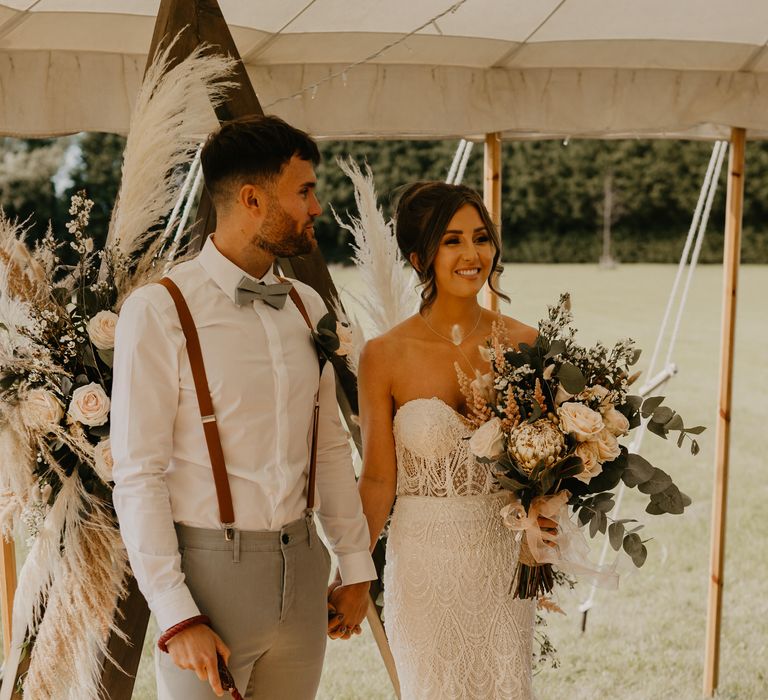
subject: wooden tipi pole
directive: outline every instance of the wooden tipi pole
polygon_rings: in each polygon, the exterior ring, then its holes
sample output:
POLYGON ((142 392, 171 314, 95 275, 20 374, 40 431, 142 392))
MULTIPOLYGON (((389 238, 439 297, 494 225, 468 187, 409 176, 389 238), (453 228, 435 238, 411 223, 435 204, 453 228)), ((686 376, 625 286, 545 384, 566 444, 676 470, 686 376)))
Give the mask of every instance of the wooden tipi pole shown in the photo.
MULTIPOLYGON (((490 133, 485 136, 484 151, 484 203, 501 237, 501 133, 490 133)), ((498 310, 499 299, 487 285, 485 291, 485 305, 492 310, 498 310)))
POLYGON ((2 614, 2 626, 4 659, 8 659, 11 649, 11 636, 13 603, 17 581, 17 576, 15 554, 15 545, 13 539, 0 538, 3 542, 0 551, 0 606, 2 614))
POLYGON ((704 678, 704 695, 712 698, 718 685, 724 567, 727 499, 733 377, 733 367, 737 292, 740 258, 744 188, 746 131, 742 128, 732 128, 727 193, 723 272, 724 278, 718 410, 716 434, 716 456, 711 529, 711 555, 704 678))

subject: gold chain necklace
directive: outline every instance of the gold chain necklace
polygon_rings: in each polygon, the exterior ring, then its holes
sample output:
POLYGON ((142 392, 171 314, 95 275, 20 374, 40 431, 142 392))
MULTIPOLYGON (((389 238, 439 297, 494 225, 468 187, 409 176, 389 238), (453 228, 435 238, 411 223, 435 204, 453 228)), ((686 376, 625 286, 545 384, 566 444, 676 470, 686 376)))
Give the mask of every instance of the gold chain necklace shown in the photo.
MULTIPOLYGON (((466 362, 470 369, 472 375, 474 376, 476 372, 474 365, 472 363, 461 348, 461 344, 468 338, 472 336, 479 326, 482 316, 482 308, 480 308, 477 320, 474 326, 470 332, 464 336, 457 342, 455 338, 450 338, 440 333, 434 329, 428 321, 425 316, 421 316, 427 327, 436 335, 440 338, 454 345, 466 362)), ((454 327, 460 325, 454 323, 454 327)))

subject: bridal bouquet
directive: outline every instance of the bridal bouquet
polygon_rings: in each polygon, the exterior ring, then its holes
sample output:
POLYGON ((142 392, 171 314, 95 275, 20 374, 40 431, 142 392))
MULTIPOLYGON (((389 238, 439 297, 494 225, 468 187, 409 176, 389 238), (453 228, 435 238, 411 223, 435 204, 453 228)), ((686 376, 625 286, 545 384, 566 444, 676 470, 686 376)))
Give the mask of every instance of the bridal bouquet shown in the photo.
POLYGON ((522 554, 512 581, 516 597, 531 598, 552 590, 555 570, 588 574, 595 580, 616 578, 613 574, 596 571, 586 558, 587 545, 578 528, 589 526, 590 537, 606 532, 614 550, 623 549, 638 568, 647 558, 646 546, 637 531, 642 527, 633 519, 612 519, 608 515, 615 505, 614 492, 620 481, 648 496, 647 514, 680 514, 692 502, 674 483, 670 476, 618 442, 646 418, 648 430, 665 439, 674 431, 679 448, 688 438, 693 455, 700 450, 694 436, 705 430, 702 426, 686 428, 680 415, 663 404, 664 397, 641 398, 628 392, 636 376, 629 375, 641 352, 629 338, 609 348, 600 343, 589 349, 576 344, 569 297, 565 293, 539 324, 539 334, 534 345, 509 346, 502 322, 497 322, 483 353, 492 370, 471 380, 456 366, 460 384, 476 429, 468 444, 478 460, 491 465, 501 486, 512 493, 511 502, 499 512, 506 526, 520 533, 522 554), (557 522, 557 533, 542 533, 538 523, 539 515, 557 522), (569 520, 569 511, 577 516, 578 527, 569 520))

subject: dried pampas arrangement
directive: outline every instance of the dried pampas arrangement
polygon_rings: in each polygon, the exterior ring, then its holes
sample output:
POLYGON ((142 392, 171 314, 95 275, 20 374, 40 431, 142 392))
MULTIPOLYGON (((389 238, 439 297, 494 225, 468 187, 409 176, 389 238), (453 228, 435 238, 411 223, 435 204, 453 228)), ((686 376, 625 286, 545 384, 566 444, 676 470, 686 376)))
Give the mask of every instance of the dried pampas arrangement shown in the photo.
POLYGON ((200 49, 170 68, 170 46, 156 55, 138 95, 125 152, 122 183, 105 250, 96 252, 86 232, 92 203, 83 193, 73 196, 67 232, 57 240, 51 230, 33 250, 26 244, 24 227, 0 215, 0 532, 7 537, 25 525, 31 548, 20 573, 13 611, 12 652, 6 663, 0 700, 8 700, 16 689, 14 673, 23 652, 31 648, 28 671, 21 682, 24 695, 35 700, 97 700, 103 696, 100 679, 110 634, 121 634, 115 624, 116 608, 124 592, 128 563, 112 508, 109 475, 98 459, 108 447, 112 349, 96 341, 90 325, 99 319, 116 320, 122 300, 136 287, 163 273, 166 266, 159 226, 170 211, 180 188, 179 169, 189 164, 201 139, 216 123, 212 106, 223 100, 234 60, 200 49), (74 409, 77 392, 91 391, 100 415, 88 416, 74 409), (61 248, 75 249, 79 262, 73 266, 62 263, 61 248))

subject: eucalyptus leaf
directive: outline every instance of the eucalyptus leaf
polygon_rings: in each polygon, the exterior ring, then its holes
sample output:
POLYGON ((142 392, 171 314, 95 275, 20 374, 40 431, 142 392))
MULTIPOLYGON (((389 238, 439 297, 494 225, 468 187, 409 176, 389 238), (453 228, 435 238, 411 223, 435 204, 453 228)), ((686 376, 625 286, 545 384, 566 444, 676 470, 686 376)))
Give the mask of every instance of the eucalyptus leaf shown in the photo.
POLYGON ((569 393, 574 395, 579 393, 585 388, 586 380, 580 369, 571 363, 564 363, 560 368, 557 375, 560 382, 564 389, 569 393))
POLYGON ((102 362, 109 367, 113 367, 114 357, 114 349, 107 350, 97 349, 97 353, 102 362))
POLYGON ((632 488, 648 480, 653 476, 655 468, 646 460, 638 454, 630 453, 627 459, 627 465, 621 477, 626 486, 632 488))
POLYGON ((666 511, 661 508, 658 503, 652 501, 647 504, 645 511, 649 514, 654 515, 663 515, 666 511))
POLYGON ((566 351, 566 347, 565 343, 561 340, 557 339, 550 344, 549 350, 545 356, 545 359, 549 359, 566 351))
POLYGON ((657 504, 660 509, 664 512, 672 514, 683 514, 685 506, 682 495, 676 485, 670 484, 664 491, 651 495, 651 502, 657 504))
POLYGON ((675 412, 671 419, 665 424, 665 428, 669 431, 676 430, 683 430, 684 426, 682 417, 675 412))
POLYGON ((655 410, 661 405, 665 397, 661 396, 654 397, 650 397, 644 400, 642 404, 641 411, 642 416, 646 418, 652 415, 655 410))
POLYGON ((700 452, 700 448, 698 442, 695 440, 693 440, 691 446, 691 454, 695 456, 696 455, 700 452))
POLYGON ((634 553, 631 557, 634 565, 638 568, 642 567, 645 562, 647 558, 647 549, 645 545, 641 545, 638 551, 634 553))
POLYGON ((661 424, 668 428, 667 423, 672 419, 675 414, 673 410, 666 406, 661 406, 653 412, 652 419, 653 421, 661 424))
POLYGON ((663 424, 660 424, 650 419, 647 424, 647 428, 649 432, 655 434, 664 439, 667 439, 667 431, 663 424))
POLYGON ((669 488, 669 486, 673 484, 672 479, 669 475, 660 469, 654 469, 654 472, 651 478, 639 484, 637 488, 642 493, 650 495, 659 494, 669 488))
POLYGON ((599 513, 599 527, 598 525, 599 530, 602 534, 606 533, 608 522, 607 517, 605 512, 601 511, 599 513))
POLYGON ((634 533, 625 535, 623 542, 623 549, 631 558, 638 552, 643 545, 640 536, 634 533))
POLYGON ((698 435, 702 433, 706 430, 706 426, 695 426, 697 427, 689 428, 685 428, 685 432, 689 434, 691 434, 698 435))
POLYGON ((591 538, 594 538, 597 533, 599 529, 600 523, 600 516, 604 514, 597 512, 593 513, 592 518, 590 521, 589 532, 591 538))
POLYGON ((633 410, 639 411, 641 408, 643 403, 643 399, 641 396, 633 395, 627 395, 625 399, 625 403, 630 405, 633 410))
POLYGON ((640 348, 634 350, 632 357, 628 360, 628 365, 631 366, 635 365, 638 361, 641 355, 642 351, 640 348))
POLYGON ((609 541, 614 550, 618 551, 621 547, 625 529, 623 523, 617 521, 611 524, 608 528, 609 541))
POLYGON ((639 412, 635 412, 628 418, 629 424, 628 430, 631 430, 640 426, 642 420, 639 412))
POLYGON ((593 513, 590 507, 584 505, 579 512, 578 519, 581 526, 586 525, 587 521, 588 523, 592 517, 593 513))
POLYGON ((677 447, 680 448, 682 447, 685 439, 685 432, 681 432, 677 440, 677 447))

